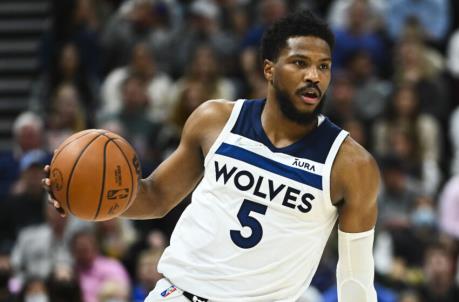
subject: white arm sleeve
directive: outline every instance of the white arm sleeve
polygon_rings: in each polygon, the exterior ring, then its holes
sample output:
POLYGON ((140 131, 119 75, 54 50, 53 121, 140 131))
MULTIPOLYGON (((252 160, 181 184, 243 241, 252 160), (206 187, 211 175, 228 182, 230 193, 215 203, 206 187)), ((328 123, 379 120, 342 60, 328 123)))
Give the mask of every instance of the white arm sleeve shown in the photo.
POLYGON ((338 230, 338 246, 339 258, 337 266, 337 280, 338 302, 377 302, 376 292, 374 286, 374 262, 372 250, 373 251, 374 229, 365 232, 355 233, 348 233, 338 230))

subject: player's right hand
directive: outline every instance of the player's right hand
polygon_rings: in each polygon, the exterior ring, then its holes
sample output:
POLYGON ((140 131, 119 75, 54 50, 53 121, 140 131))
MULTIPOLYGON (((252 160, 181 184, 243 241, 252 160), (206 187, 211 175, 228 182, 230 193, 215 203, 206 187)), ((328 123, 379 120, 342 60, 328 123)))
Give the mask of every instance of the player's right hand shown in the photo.
POLYGON ((47 191, 48 197, 48 203, 54 207, 59 213, 62 217, 66 217, 66 213, 57 200, 53 198, 51 188, 51 180, 49 177, 50 169, 50 165, 45 165, 44 170, 46 177, 41 180, 43 188, 47 191))

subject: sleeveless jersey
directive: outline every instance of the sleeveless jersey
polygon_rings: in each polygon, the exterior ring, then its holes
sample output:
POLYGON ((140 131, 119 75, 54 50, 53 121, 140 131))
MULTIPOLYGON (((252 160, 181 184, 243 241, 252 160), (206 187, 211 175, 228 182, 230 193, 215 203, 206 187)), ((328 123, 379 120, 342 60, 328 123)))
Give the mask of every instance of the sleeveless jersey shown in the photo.
POLYGON ((348 133, 335 125, 327 118, 321 115, 318 127, 297 142, 283 148, 277 148, 270 141, 262 128, 261 113, 266 100, 238 100, 235 104, 229 119, 206 156, 204 176, 192 195, 192 201, 182 214, 171 237, 170 246, 165 250, 157 269, 179 288, 213 301, 295 301, 309 285, 317 268, 327 241, 337 219, 337 210, 330 200, 330 175, 333 162, 339 148, 348 133))

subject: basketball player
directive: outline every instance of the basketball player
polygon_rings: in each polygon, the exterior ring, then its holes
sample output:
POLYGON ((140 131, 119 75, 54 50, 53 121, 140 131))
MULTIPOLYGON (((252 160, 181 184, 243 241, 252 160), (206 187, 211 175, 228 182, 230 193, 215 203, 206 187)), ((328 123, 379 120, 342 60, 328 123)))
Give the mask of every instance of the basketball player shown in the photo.
MULTIPOLYGON (((264 63, 264 74, 268 84, 266 99, 229 101, 215 100, 204 103, 189 118, 184 128, 180 144, 176 151, 147 178, 141 180, 139 193, 132 205, 122 216, 132 219, 149 219, 163 217, 193 190, 192 201, 176 225, 170 244, 159 262, 158 269, 164 276, 145 300, 146 302, 165 301, 183 302, 188 301, 295 301, 309 285, 318 266, 324 247, 336 221, 338 221, 339 259, 337 270, 338 295, 340 302, 376 302, 376 294, 373 284, 374 268, 372 248, 377 211, 376 202, 380 178, 377 166, 373 158, 344 131, 320 114, 323 103, 322 99, 330 83, 331 54, 334 40, 333 35, 327 25, 307 11, 290 14, 272 26, 265 34, 262 42, 261 53, 264 63)), ((50 180, 45 178, 45 187, 50 186, 50 180)), ((60 207, 57 201, 53 201, 56 208, 60 207)))

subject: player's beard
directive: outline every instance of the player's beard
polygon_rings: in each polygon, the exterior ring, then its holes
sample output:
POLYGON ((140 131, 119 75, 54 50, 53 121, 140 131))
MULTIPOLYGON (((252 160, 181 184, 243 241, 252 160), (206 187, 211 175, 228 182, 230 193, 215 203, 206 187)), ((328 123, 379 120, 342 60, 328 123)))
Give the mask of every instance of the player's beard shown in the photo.
POLYGON ((316 108, 311 112, 302 112, 297 109, 294 105, 292 100, 285 91, 273 85, 273 86, 278 104, 281 111, 286 118, 298 124, 303 125, 308 125, 312 123, 317 121, 317 116, 321 113, 324 106, 325 100, 325 93, 316 108))

